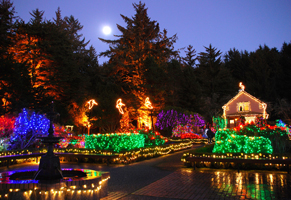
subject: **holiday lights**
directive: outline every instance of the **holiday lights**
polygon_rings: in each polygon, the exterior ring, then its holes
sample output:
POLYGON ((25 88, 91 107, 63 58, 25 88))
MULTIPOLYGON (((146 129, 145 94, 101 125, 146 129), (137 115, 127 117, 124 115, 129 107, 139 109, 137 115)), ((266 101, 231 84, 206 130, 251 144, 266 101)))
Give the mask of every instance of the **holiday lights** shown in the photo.
POLYGON ((119 112, 121 113, 119 114, 124 114, 124 110, 123 112, 122 106, 124 106, 126 105, 122 103, 122 99, 118 99, 116 103, 116 108, 118 108, 119 112))
POLYGON ((217 130, 223 129, 227 127, 227 120, 223 118, 219 117, 213 117, 212 121, 213 121, 216 131, 217 130))
POLYGON ((79 135, 81 136, 74 136, 64 137, 63 140, 62 138, 58 144, 61 148, 68 148, 70 146, 74 148, 84 148, 85 146, 85 136, 83 135, 79 135))
POLYGON ((85 148, 89 149, 104 150, 111 150, 115 152, 126 151, 138 148, 141 148, 150 146, 154 146, 163 145, 165 142, 165 138, 158 133, 159 132, 154 132, 150 130, 138 130, 138 132, 136 131, 131 132, 133 133, 118 133, 104 134, 100 134, 88 136, 85 137, 85 148))
POLYGON ((13 132, 15 120, 15 117, 3 116, 1 116, 0 119, 0 137, 5 137, 10 136, 13 132))
POLYGON ((244 91, 245 87, 242 83, 241 81, 239 84, 239 86, 241 89, 241 91, 244 91))
MULTIPOLYGON (((242 88, 240 89, 238 94, 230 100, 223 106, 222 105, 223 113, 223 117, 227 123, 227 117, 230 117, 227 115, 234 116, 238 115, 237 113, 243 112, 244 116, 249 118, 249 120, 253 120, 254 116, 258 116, 258 114, 251 114, 250 111, 252 111, 258 113, 262 113, 259 115, 262 115, 264 119, 268 119, 268 115, 266 111, 267 107, 267 104, 263 102, 251 95, 245 91, 244 92, 244 87, 241 82, 239 86, 242 88), (232 105, 230 105, 234 102, 238 103, 236 104, 237 106, 235 107, 232 105), (232 113, 236 113, 235 115, 232 113)), ((228 125, 225 122, 225 127, 228 125)))
MULTIPOLYGON (((35 180, 10 180, 9 176, 12 174, 2 172, 0 176, 3 177, 0 186, 0 199, 4 198, 7 199, 99 199, 103 197, 107 194, 108 180, 110 178, 109 173, 92 170, 84 169, 79 169, 87 174, 88 178, 79 178, 71 177, 65 181, 62 181, 58 184, 43 184, 35 180), (5 188, 2 186, 5 185, 5 188)), ((62 170, 66 171, 69 169, 64 169, 62 170)), ((24 170, 22 171, 26 172, 29 170, 24 170)), ((20 170, 16 172, 21 172, 20 170)))
POLYGON ((130 150, 132 149, 144 147, 144 143, 145 139, 143 135, 139 134, 129 133, 124 133, 116 134, 118 133, 114 133, 110 134, 102 134, 86 136, 85 139, 85 148, 91 149, 102 150, 111 150, 115 152, 119 152, 125 150, 130 150))
POLYGON ((166 128, 172 128, 180 124, 187 125, 185 124, 190 124, 194 126, 204 126, 205 124, 205 123, 202 117, 201 117, 197 114, 190 114, 190 115, 182 113, 178 113, 178 112, 174 110, 170 110, 166 111, 162 110, 158 115, 157 117, 157 121, 155 125, 161 130, 165 129, 166 128))
POLYGON ((149 97, 147 97, 145 101, 145 106, 149 109, 153 109, 153 108, 149 99, 149 97))
POLYGON ((202 137, 200 135, 196 134, 193 128, 194 128, 193 125, 189 124, 184 125, 180 124, 178 125, 174 128, 172 132, 173 132, 172 137, 180 137, 182 139, 202 139, 202 137))
POLYGON ((228 130, 220 130, 216 132, 215 139, 215 145, 213 149, 213 153, 268 153, 272 154, 273 150, 270 139, 260 136, 261 137, 254 136, 238 135, 235 131, 226 129, 228 130))
POLYGON ((22 149, 26 148, 32 144, 37 136, 44 136, 48 134, 49 124, 49 120, 43 115, 37 114, 33 111, 30 111, 26 109, 23 109, 23 110, 16 119, 15 121, 13 134, 10 139, 10 144, 9 149, 18 149, 16 148, 22 149))
POLYGON ((89 110, 91 110, 92 109, 94 105, 98 105, 98 103, 93 99, 92 99, 87 102, 89 105, 89 110))

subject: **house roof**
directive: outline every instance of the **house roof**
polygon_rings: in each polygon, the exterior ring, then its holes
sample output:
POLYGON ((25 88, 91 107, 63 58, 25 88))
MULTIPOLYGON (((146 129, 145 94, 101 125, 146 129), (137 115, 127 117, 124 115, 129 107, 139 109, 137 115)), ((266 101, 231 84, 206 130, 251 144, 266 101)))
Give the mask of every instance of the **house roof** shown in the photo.
POLYGON ((244 94, 245 95, 261 104, 264 104, 264 102, 258 99, 250 94, 243 90, 240 90, 239 93, 226 103, 223 107, 228 106, 230 104, 236 99, 240 96, 244 94))

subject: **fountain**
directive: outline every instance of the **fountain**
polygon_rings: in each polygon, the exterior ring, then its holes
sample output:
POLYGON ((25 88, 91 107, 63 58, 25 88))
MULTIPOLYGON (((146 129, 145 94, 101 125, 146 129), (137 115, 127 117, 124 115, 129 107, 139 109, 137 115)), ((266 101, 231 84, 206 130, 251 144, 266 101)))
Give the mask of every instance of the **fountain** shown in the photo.
POLYGON ((41 158, 38 171, 27 170, 11 171, 0 173, 0 199, 9 199, 26 200, 30 199, 34 200, 43 199, 47 200, 48 199, 61 200, 66 199, 98 199, 107 196, 107 187, 109 176, 109 172, 103 172, 87 169, 61 169, 59 157, 53 153, 53 145, 59 142, 62 137, 54 137, 53 120, 55 115, 52 102, 51 107, 51 111, 47 114, 50 120, 50 126, 47 137, 39 137, 44 144, 47 144, 48 148, 47 153, 41 158))

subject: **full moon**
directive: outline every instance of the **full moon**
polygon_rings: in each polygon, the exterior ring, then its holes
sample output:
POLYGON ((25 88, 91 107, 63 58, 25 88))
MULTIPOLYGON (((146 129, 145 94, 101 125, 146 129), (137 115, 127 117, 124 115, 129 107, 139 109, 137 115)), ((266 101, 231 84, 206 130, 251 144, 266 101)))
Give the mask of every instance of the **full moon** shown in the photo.
POLYGON ((111 32, 111 28, 109 26, 105 26, 105 28, 104 26, 102 30, 105 35, 109 35, 111 32))

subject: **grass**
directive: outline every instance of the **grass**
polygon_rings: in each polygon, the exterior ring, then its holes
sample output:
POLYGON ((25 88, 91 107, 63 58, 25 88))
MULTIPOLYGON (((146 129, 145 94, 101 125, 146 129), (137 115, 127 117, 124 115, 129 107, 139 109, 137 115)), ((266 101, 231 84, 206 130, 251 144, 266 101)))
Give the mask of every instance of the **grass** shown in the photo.
POLYGON ((212 153, 213 147, 214 149, 214 144, 210 144, 209 146, 208 144, 200 148, 195 149, 190 151, 189 153, 212 153))

